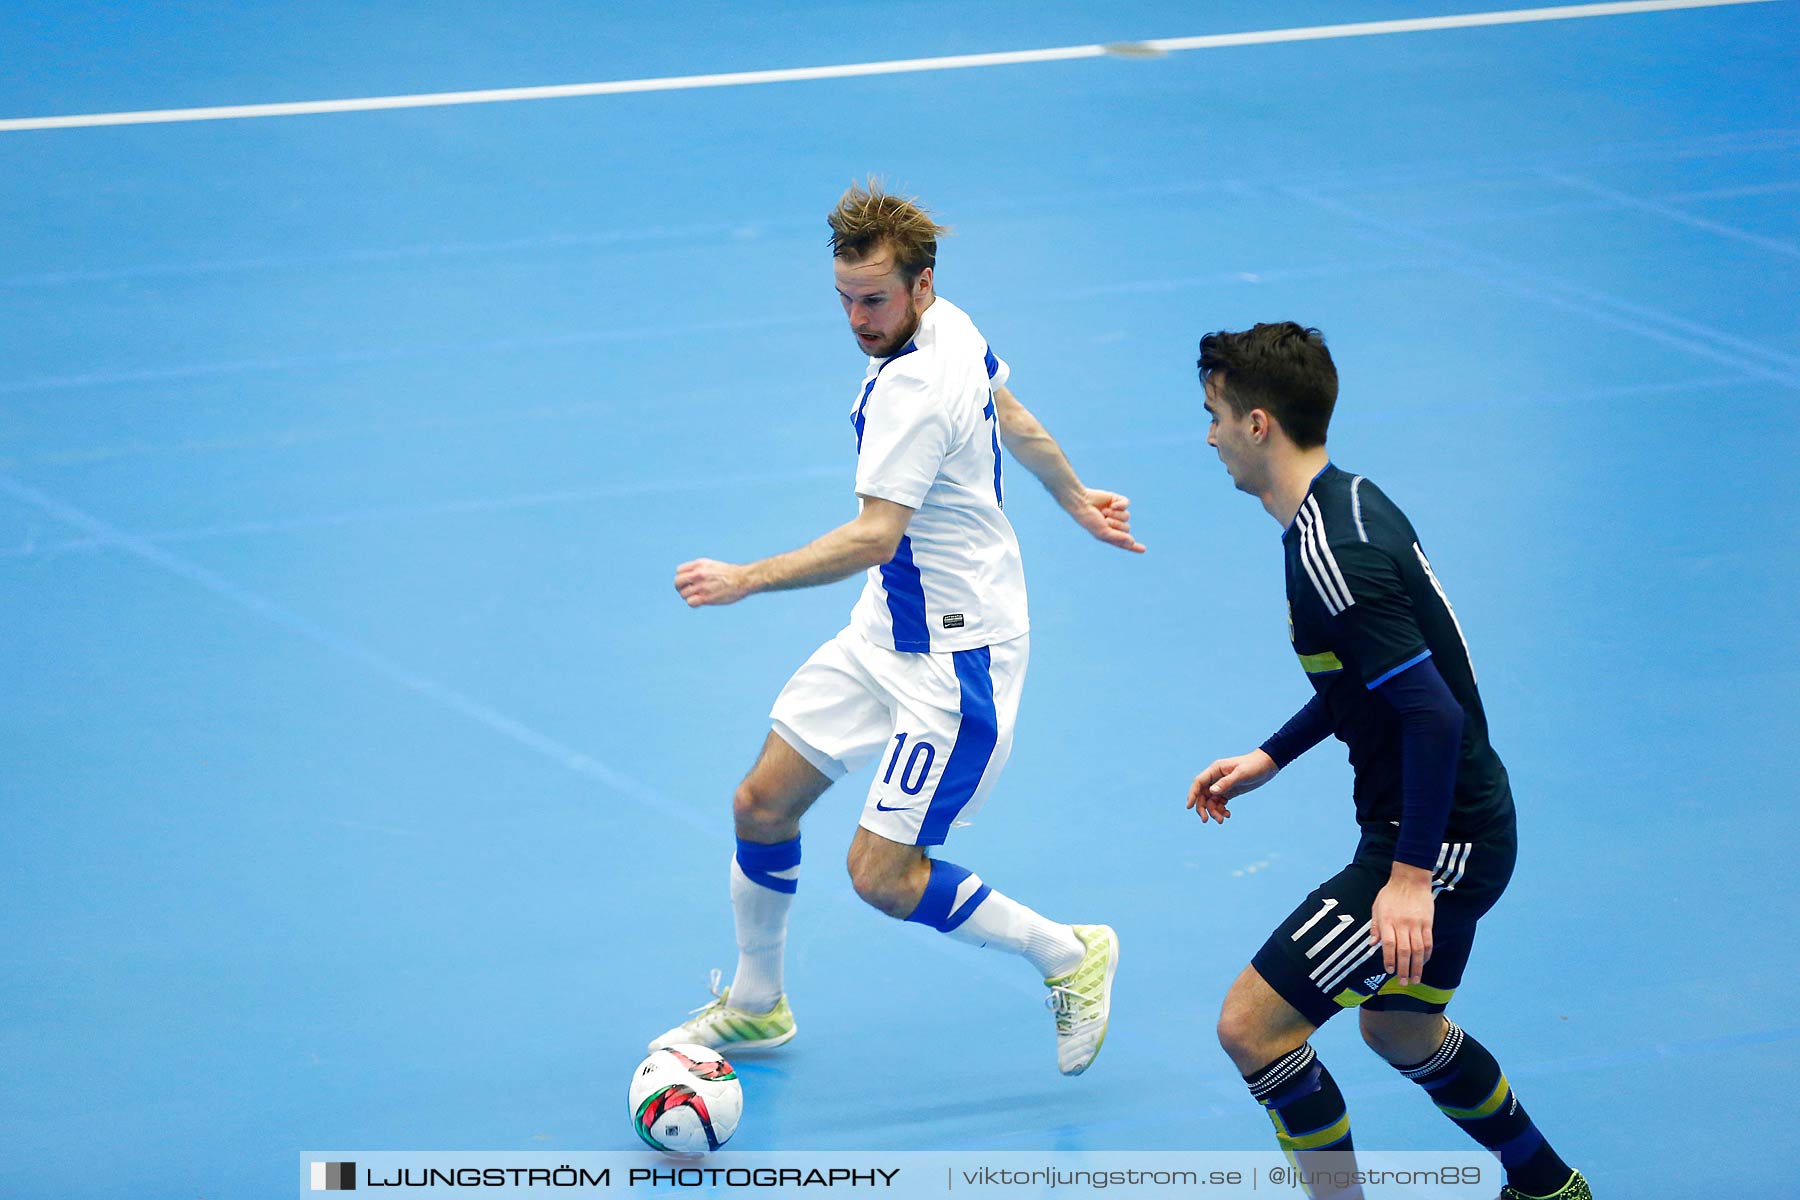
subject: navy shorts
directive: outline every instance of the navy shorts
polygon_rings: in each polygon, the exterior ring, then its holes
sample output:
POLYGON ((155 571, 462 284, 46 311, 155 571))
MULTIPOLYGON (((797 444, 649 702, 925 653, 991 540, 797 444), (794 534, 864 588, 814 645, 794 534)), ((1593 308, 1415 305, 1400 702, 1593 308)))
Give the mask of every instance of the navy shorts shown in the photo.
POLYGON ((1516 859, 1516 832, 1510 824, 1477 841, 1444 843, 1431 881, 1435 898, 1431 953, 1417 985, 1403 985, 1383 971, 1380 946, 1369 944, 1372 904, 1390 876, 1396 831, 1390 827, 1366 828, 1351 864, 1317 888, 1275 930, 1254 957, 1251 964, 1268 984, 1311 1023, 1318 1026, 1343 1009, 1365 1006, 1374 1010, 1443 1011, 1460 982, 1473 945, 1477 922, 1498 901, 1511 877, 1516 859))

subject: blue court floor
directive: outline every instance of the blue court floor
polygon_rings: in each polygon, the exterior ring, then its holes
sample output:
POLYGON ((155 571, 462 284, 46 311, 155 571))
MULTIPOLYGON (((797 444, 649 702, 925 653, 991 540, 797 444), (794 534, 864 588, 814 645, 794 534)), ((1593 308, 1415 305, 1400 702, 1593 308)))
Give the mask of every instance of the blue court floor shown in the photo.
MULTIPOLYGON (((810 815, 788 972, 802 1035, 780 1056, 745 1062, 744 1149, 1268 1149, 1269 1127, 1212 1037, 1219 996, 1269 929, 1352 849, 1348 767, 1328 744, 1243 803, 1223 832, 1182 810, 1192 773, 1260 741, 1306 698, 1287 643, 1277 528, 1208 450, 1193 363, 1200 333, 1289 318, 1324 328, 1344 378, 1332 450, 1408 510, 1460 615, 1522 814, 1521 869, 1483 931, 1452 1014, 1494 1050, 1541 1127, 1608 1199, 1800 1195, 1789 1129, 1797 1046, 1794 600, 1800 580, 1800 5, 1785 3, 849 79, 382 112, 0 133, 0 1146, 0 1196, 219 1199, 289 1195, 297 1153, 310 1148, 625 1150, 625 1080, 649 1038, 703 1000, 708 969, 731 967, 729 801, 787 673, 845 620, 857 583, 689 612, 669 583, 685 558, 747 559, 800 545, 854 513, 848 407, 863 372, 832 291, 823 215, 854 176, 880 171, 955 227, 940 253, 938 290, 971 313, 1089 483, 1129 493, 1146 556, 1122 556, 1082 536, 1014 464, 1007 493, 1032 584, 1033 662, 1012 760, 992 801, 944 854, 1055 918, 1113 923, 1124 951, 1106 1052, 1086 1077, 1062 1079, 1031 970, 862 907, 841 866, 867 780, 846 780, 810 815)), ((1451 1, 933 3, 4 6, 0 117, 382 95, 844 63, 1478 11, 1451 1)), ((1341 1020, 1314 1042, 1347 1093, 1360 1146, 1460 1149, 1463 1140, 1341 1020)))

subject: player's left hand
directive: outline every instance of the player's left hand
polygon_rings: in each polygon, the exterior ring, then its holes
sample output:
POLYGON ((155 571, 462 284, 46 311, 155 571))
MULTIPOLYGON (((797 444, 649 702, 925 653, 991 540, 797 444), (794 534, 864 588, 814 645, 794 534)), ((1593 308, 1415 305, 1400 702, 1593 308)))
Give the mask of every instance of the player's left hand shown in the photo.
POLYGON ((1431 872, 1396 862, 1388 883, 1381 888, 1373 903, 1369 939, 1382 948, 1383 969, 1403 985, 1415 985, 1421 982, 1422 971, 1432 952, 1432 931, 1434 912, 1434 897, 1431 887, 1431 872))
POLYGON ((1122 495, 1098 489, 1084 488, 1081 494, 1066 506, 1077 523, 1098 539, 1110 545, 1135 553, 1144 553, 1146 548, 1134 539, 1130 531, 1129 500, 1122 495))
POLYGON ((699 559, 683 563, 676 570, 674 587, 689 607, 728 605, 744 598, 750 591, 743 566, 706 559, 699 559))

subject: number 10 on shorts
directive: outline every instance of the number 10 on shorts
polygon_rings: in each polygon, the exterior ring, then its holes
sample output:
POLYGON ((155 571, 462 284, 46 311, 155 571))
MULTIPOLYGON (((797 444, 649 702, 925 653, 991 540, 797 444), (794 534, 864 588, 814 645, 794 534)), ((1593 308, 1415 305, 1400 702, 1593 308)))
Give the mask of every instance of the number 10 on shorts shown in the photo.
MULTIPOLYGON (((900 788, 906 795, 918 795, 922 790, 929 775, 935 756, 935 750, 932 744, 926 741, 915 741, 906 759, 905 766, 900 772, 900 788)), ((909 735, 902 732, 895 735, 895 747, 882 779, 883 784, 891 783, 906 747, 909 735)))

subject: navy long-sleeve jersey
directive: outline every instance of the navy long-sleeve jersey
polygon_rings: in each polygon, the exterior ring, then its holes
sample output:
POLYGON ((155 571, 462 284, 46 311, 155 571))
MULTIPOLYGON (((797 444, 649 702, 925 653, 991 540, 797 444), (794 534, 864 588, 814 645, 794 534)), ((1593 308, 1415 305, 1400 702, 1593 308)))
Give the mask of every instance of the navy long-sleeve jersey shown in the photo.
POLYGON ((1283 539, 1292 644, 1330 718, 1331 732, 1348 746, 1358 823, 1364 826, 1399 824, 1403 812, 1402 722, 1400 713, 1376 689, 1428 658, 1463 711, 1460 751, 1445 840, 1470 841, 1512 824, 1513 804, 1505 768, 1489 742, 1487 724, 1466 642, 1449 600, 1437 579, 1408 518, 1372 482, 1328 464, 1315 479, 1283 539))

